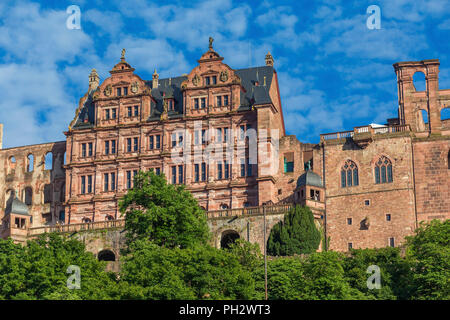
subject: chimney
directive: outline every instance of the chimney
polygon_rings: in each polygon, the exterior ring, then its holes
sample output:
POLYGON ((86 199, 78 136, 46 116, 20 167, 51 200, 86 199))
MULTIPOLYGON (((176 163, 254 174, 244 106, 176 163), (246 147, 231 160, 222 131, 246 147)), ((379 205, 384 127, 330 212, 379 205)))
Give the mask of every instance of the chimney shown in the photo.
POLYGON ((159 76, 155 68, 152 79, 152 88, 158 88, 158 82, 159 76))
POLYGON ((3 137, 3 124, 0 123, 0 150, 2 149, 3 137))
POLYGON ((99 81, 100 79, 98 75, 98 74, 95 69, 92 69, 92 70, 89 76, 89 91, 94 90, 96 90, 99 85, 99 81))

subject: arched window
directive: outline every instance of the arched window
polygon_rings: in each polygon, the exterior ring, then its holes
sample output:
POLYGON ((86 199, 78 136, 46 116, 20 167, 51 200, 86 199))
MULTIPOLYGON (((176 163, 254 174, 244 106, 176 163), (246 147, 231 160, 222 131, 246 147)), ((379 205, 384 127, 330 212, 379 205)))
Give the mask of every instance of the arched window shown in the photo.
POLYGON ((111 215, 106 215, 105 220, 110 221, 114 220, 114 217, 111 215))
POLYGON ((375 170, 374 168, 375 178, 375 182, 376 184, 383 183, 389 183, 393 181, 392 163, 391 162, 387 157, 383 156, 379 158, 379 159, 375 164, 375 170))
POLYGON ((341 169, 341 187, 345 187, 358 186, 359 184, 358 170, 357 166, 353 161, 349 160, 347 160, 344 164, 341 169))
POLYGON ((31 154, 30 153, 27 157, 27 168, 26 166, 27 172, 32 172, 34 168, 34 156, 31 154))
POLYGON ((90 223, 91 221, 91 219, 90 218, 86 218, 86 217, 82 219, 82 222, 85 223, 90 223))
POLYGON ((424 91, 426 90, 426 78, 424 73, 420 71, 417 72, 413 74, 413 83, 415 88, 417 92, 424 91))
POLYGON ((222 210, 226 210, 230 208, 229 207, 227 204, 222 203, 220 206, 221 211, 222 210))
POLYGON ((53 166, 53 156, 52 152, 48 152, 45 156, 45 162, 44 169, 47 170, 52 170, 53 166))

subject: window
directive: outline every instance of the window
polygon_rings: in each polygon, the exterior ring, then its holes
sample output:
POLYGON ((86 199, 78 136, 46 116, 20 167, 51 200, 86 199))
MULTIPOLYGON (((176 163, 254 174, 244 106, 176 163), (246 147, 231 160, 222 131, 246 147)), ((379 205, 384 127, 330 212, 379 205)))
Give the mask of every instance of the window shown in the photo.
POLYGON ((200 178, 199 164, 194 164, 194 182, 199 182, 200 178))
POLYGON ((202 175, 201 179, 202 181, 206 181, 206 163, 202 163, 201 165, 202 175))
POLYGON ((106 109, 105 112, 105 119, 108 120, 110 119, 110 109, 106 109))
POLYGON ((92 175, 87 175, 89 176, 81 176, 80 192, 81 194, 92 193, 92 175), (87 181, 87 185, 86 183, 87 181))
POLYGON ((351 242, 349 243, 348 244, 348 250, 351 250, 353 247, 351 242))
POLYGON ((347 223, 348 225, 352 225, 352 218, 347 218, 347 223))
POLYGON ((223 134, 224 142, 230 141, 229 140, 229 132, 230 132, 228 127, 225 127, 224 130, 224 136, 223 134))
POLYGON ((217 142, 222 142, 222 130, 221 128, 217 128, 216 131, 216 138, 217 142))
POLYGON ((92 156, 93 154, 93 144, 94 143, 90 142, 88 144, 88 156, 92 156))
POLYGON ((199 108, 199 100, 200 99, 196 98, 194 100, 194 107, 197 111, 199 108))
POLYGON ((178 140, 178 145, 179 147, 183 146, 183 134, 181 133, 179 133, 178 140))
POLYGON ((391 221, 391 214, 386 214, 386 221, 391 221))
POLYGON ((196 130, 194 133, 194 145, 199 145, 199 130, 196 130))
POLYGON ((222 105, 222 96, 217 96, 216 98, 217 100, 217 104, 216 102, 217 107, 221 107, 222 105))
POLYGON ((81 151, 81 155, 83 158, 86 157, 86 143, 83 143, 82 146, 81 151))
POLYGON ((132 141, 131 138, 127 138, 127 152, 131 152, 132 148, 131 149, 132 145, 132 141))
POLYGON ((206 106, 206 98, 201 98, 201 107, 203 110, 206 106))
POLYGON ((110 146, 109 143, 110 143, 109 141, 105 141, 105 155, 108 155, 110 151, 109 146, 110 146))
POLYGON ((114 191, 116 188, 116 176, 114 172, 112 173, 105 173, 104 176, 104 191, 114 191))
POLYGON ((213 85, 217 84, 217 76, 212 76, 212 83, 213 85))
POLYGON ((286 155, 284 158, 284 171, 285 173, 289 172, 293 172, 294 166, 294 154, 292 153, 288 153, 290 154, 286 154, 286 155))
POLYGON ((156 135, 156 148, 159 149, 161 148, 161 139, 160 135, 156 135))
POLYGON ((387 157, 383 156, 376 162, 374 171, 375 173, 375 182, 376 184, 393 182, 392 163, 387 157))
POLYGON ((128 117, 132 117, 132 107, 130 106, 128 107, 127 108, 127 115, 128 117))
POLYGON ((116 153, 116 140, 111 140, 111 153, 114 154, 116 153))
POLYGON ((116 93, 117 91, 117 96, 121 96, 122 94, 121 88, 117 88, 116 91, 117 89, 116 93))
POLYGON ((240 170, 241 168, 240 173, 241 177, 245 177, 246 170, 245 159, 241 159, 240 162, 240 170))
POLYGON ((219 180, 221 180, 223 177, 222 163, 220 161, 217 165, 218 179, 219 180))
POLYGON ((225 177, 225 179, 229 179, 230 178, 231 166, 230 164, 225 161, 224 165, 225 171, 224 179, 225 177))
POLYGON ((134 116, 139 116, 139 106, 134 106, 134 116))
POLYGON ((177 143, 176 134, 174 133, 172 133, 171 138, 172 147, 175 147, 177 143))
POLYGON ((176 184, 176 166, 172 166, 172 184, 176 184))
POLYGON ((112 119, 116 119, 117 115, 117 110, 118 109, 114 108, 110 110, 112 110, 112 119))
POLYGON ((149 136, 149 149, 152 150, 154 149, 154 136, 149 136))
POLYGON ((27 157, 27 172, 32 172, 34 169, 34 156, 31 154, 30 153, 27 157))
POLYGON ((365 200, 364 202, 365 206, 369 206, 370 204, 370 200, 365 200))
POLYGON ((123 91, 124 95, 128 95, 128 87, 123 87, 123 91))
POLYGON ((205 77, 205 85, 210 85, 210 77, 205 77))
POLYGON ((160 169, 158 166, 155 170, 156 175, 160 175, 160 169))
POLYGON ((202 129, 202 144, 206 144, 206 129, 202 129))
POLYGON ((109 175, 110 174, 106 173, 104 175, 104 191, 108 191, 109 187, 109 175))
POLYGON ((395 247, 395 241, 394 237, 390 237, 392 238, 389 238, 389 246, 391 247, 395 247))
POLYGON ((356 165, 353 161, 349 160, 347 160, 344 164, 341 169, 341 187, 345 187, 358 186, 359 184, 358 169, 356 165))
POLYGON ((229 100, 228 95, 224 95, 226 96, 223 96, 224 103, 223 104, 224 106, 228 106, 229 104, 229 100))
POLYGON ((127 189, 131 189, 131 171, 126 171, 126 187, 127 189))
POLYGON ((173 99, 168 99, 168 110, 170 111, 174 111, 174 103, 173 99))
POLYGON ((136 138, 133 138, 133 151, 138 151, 139 145, 138 140, 139 142, 138 137, 134 137, 136 138))

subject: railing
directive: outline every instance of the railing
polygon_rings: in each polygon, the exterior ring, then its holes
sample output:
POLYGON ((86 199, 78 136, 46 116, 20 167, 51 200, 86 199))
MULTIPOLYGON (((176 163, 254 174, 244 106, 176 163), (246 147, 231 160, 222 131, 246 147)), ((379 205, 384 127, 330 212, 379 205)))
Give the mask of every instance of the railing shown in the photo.
POLYGON ((39 227, 29 228, 28 232, 28 236, 32 236, 45 233, 55 232, 62 233, 66 233, 91 230, 95 230, 115 228, 124 227, 125 223, 125 219, 119 219, 115 220, 99 221, 87 223, 81 223, 62 225, 55 225, 39 227))
POLYGON ((205 212, 208 219, 224 217, 232 217, 246 215, 254 215, 263 214, 265 209, 265 214, 274 214, 287 212, 294 206, 291 204, 284 204, 280 205, 271 205, 256 207, 241 208, 233 209, 216 210, 205 212))
MULTIPOLYGON (((125 225, 125 219, 101 221, 86 223, 81 223, 62 225, 56 225, 39 227, 29 228, 28 231, 28 236, 35 236, 40 234, 53 232, 62 233, 67 233, 92 230, 96 230, 116 228, 123 228, 125 225)), ((281 205, 271 205, 260 207, 254 207, 231 209, 209 211, 205 212, 207 219, 225 217, 235 217, 245 215, 256 215, 264 213, 263 208, 266 214, 275 214, 288 212, 293 206, 293 204, 283 204, 281 205)))
POLYGON ((406 124, 404 125, 393 125, 374 128, 369 125, 368 126, 354 127, 354 131, 334 132, 336 133, 322 134, 320 136, 322 141, 328 140, 341 139, 350 137, 354 137, 355 134, 367 133, 374 134, 397 133, 396 132, 410 132, 410 126, 406 124))

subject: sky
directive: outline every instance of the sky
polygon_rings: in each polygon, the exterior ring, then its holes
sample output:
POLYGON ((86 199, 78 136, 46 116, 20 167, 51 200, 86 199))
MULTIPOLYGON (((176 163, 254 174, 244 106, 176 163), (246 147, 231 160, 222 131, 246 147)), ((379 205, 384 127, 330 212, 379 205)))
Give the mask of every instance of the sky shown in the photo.
POLYGON ((213 0, 199 1, 87 0, 19 1, 1 0, 0 5, 0 123, 4 124, 4 148, 40 143, 65 140, 64 132, 74 117, 79 100, 87 91, 89 73, 93 67, 97 70, 102 81, 109 76, 109 71, 119 61, 122 48, 126 48, 126 59, 141 78, 149 80, 156 67, 161 78, 180 76, 195 67, 199 58, 208 48, 208 36, 214 37, 214 48, 224 59, 224 63, 235 69, 265 65, 264 56, 270 50, 275 61, 287 134, 295 134, 300 141, 314 143, 319 141, 321 133, 343 131, 371 123, 385 123, 387 118, 397 117, 398 103, 396 77, 392 64, 401 61, 440 59, 440 88, 450 88, 450 0, 381 0, 377 1, 351 0, 295 1, 275 0, 253 1, 213 0), (67 22, 72 12, 67 13, 67 7, 77 5, 80 9, 80 29, 67 28, 67 22), (367 20, 372 21, 367 10, 372 4, 380 7, 380 28, 368 29, 367 20))

